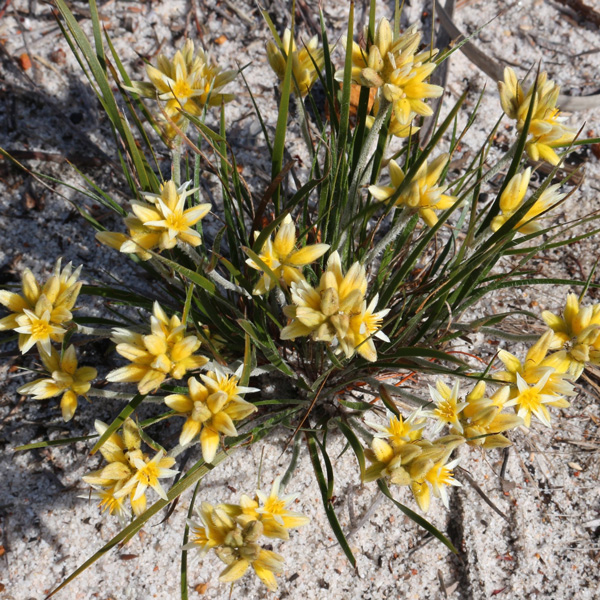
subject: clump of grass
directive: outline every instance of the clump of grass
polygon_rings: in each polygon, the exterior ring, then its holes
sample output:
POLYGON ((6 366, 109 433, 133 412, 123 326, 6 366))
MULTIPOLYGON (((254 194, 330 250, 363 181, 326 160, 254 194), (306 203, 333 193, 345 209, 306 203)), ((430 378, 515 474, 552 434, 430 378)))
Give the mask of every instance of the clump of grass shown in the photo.
POLYGON ((220 581, 235 582, 250 568, 273 590, 284 558, 260 545, 261 536, 289 539, 289 529, 306 524, 307 518, 286 508, 293 498, 279 495, 291 478, 300 452, 308 452, 331 528, 352 566, 356 562, 333 507, 335 470, 326 445, 331 431, 343 436, 356 457, 363 482, 374 482, 398 508, 455 552, 451 542, 425 518, 394 498, 387 484, 410 489, 418 510, 426 513, 434 496, 448 506, 448 486, 457 486, 455 449, 464 444, 491 451, 510 445, 510 430, 530 427, 532 419, 551 427, 552 408, 565 408, 587 363, 600 364, 600 305, 581 305, 594 273, 585 281, 531 278, 526 264, 547 247, 561 248, 577 223, 555 225, 552 212, 566 197, 567 180, 550 185, 577 138, 558 117, 558 87, 540 72, 525 94, 511 69, 500 84, 500 105, 517 123, 518 135, 509 151, 495 160, 490 150, 499 121, 489 123, 489 135, 471 163, 457 169, 451 161, 479 114, 477 102, 461 132, 457 116, 467 95, 463 93, 425 144, 419 137, 420 124, 434 114, 429 102, 444 92, 426 79, 453 52, 422 48, 421 34, 415 27, 403 32, 383 18, 376 26, 373 1, 362 45, 354 42, 354 14, 350 6, 343 67, 336 69, 322 13, 320 36, 304 44, 292 27, 280 38, 266 12, 264 17, 274 37, 267 47, 269 61, 281 82, 278 118, 272 139, 257 101, 250 93, 272 162, 272 182, 259 203, 240 174, 228 135, 226 103, 234 101, 232 81, 245 80, 242 72, 224 71, 188 40, 173 58, 162 56, 146 69, 149 81, 132 82, 106 32, 101 30, 95 3, 90 4, 95 37, 92 45, 63 0, 56 0, 62 29, 110 121, 132 201, 125 209, 90 180, 82 192, 123 218, 121 231, 108 232, 79 206, 108 251, 137 262, 169 297, 167 305, 111 287, 82 286, 69 266, 42 284, 26 271, 21 292, 1 291, 0 301, 11 313, 0 321, 0 329, 17 331, 23 354, 36 345, 48 374, 19 390, 38 399, 61 395, 64 420, 72 418, 79 396, 101 397, 110 392, 92 387, 94 367, 79 368, 71 337, 109 336, 127 364, 107 375, 126 404, 110 424, 96 422, 97 438, 91 452, 100 451, 108 464, 85 477, 101 507, 122 520, 124 529, 56 588, 56 593, 116 544, 131 537, 157 512, 194 486, 190 517, 205 473, 283 425, 291 431, 289 468, 270 493, 242 497, 239 504, 201 504, 198 521, 191 520, 183 535, 181 596, 187 598, 187 551, 213 549, 225 566, 220 581), (579 284, 582 296, 569 295, 563 315, 541 314, 550 329, 531 346, 524 361, 504 350, 498 354, 506 370, 495 372, 492 360, 477 370, 452 349, 455 339, 477 329, 513 342, 531 338, 504 334, 501 321, 515 314, 539 317, 525 310, 472 318, 473 309, 498 289, 541 284, 579 284), (70 312, 80 291, 152 313, 134 326, 116 315, 108 331, 102 319, 79 318, 70 312), (284 161, 291 100, 295 101, 311 166, 303 179, 284 161), (212 220, 198 184, 208 171, 219 180, 223 225, 208 248, 201 223, 212 220), (182 424, 177 447, 165 449, 145 431, 168 418, 182 424), (540 188, 532 192, 525 153, 549 161, 555 168, 540 188), (263 399, 251 382, 267 372, 277 390, 294 390, 294 398, 263 399), (197 444, 202 453, 168 490, 163 481, 177 473, 178 454, 197 444), (157 144, 166 144, 171 154, 171 178, 164 181, 156 161, 157 144), (165 404, 163 415, 137 422, 134 413, 144 401, 165 404), (483 207, 479 197, 498 174, 503 179, 495 200, 483 207), (422 375, 436 385, 417 394, 407 391, 403 384, 422 375), (361 86, 355 118, 350 118, 352 86, 361 86), (321 85, 328 109, 324 114, 311 91, 321 85), (207 126, 208 114, 218 116, 219 128, 207 126))

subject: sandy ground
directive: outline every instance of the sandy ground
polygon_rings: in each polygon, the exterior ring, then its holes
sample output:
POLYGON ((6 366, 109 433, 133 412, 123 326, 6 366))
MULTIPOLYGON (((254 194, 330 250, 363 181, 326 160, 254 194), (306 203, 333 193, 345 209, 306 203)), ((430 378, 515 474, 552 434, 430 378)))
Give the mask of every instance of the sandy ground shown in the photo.
MULTIPOLYGON (((592 599, 600 597, 598 569, 600 524, 598 378, 583 384, 571 408, 561 411, 552 431, 534 425, 529 435, 517 431, 503 480, 499 476, 503 455, 494 451, 485 456, 462 449, 463 464, 505 515, 506 521, 490 509, 469 484, 452 493, 449 512, 436 502, 428 516, 461 550, 455 557, 385 502, 380 503, 350 542, 359 566, 355 574, 332 539, 307 455, 303 456, 288 490, 301 493, 297 508, 313 518, 310 525, 293 533, 291 541, 273 545, 287 559, 278 594, 268 594, 253 576, 244 577, 234 589, 234 598, 403 599, 592 599)), ((97 400, 81 407, 72 423, 64 426, 53 401, 39 402, 22 399, 15 389, 30 378, 16 367, 33 365, 32 357, 18 357, 13 343, 2 346, 0 413, 0 599, 5 600, 39 600, 119 530, 117 521, 101 516, 96 505, 78 497, 86 492, 81 476, 99 464, 84 442, 65 448, 14 453, 15 446, 43 439, 87 435, 95 418, 109 420, 120 408, 116 402, 97 400)), ((5 5, 0 22, 3 64, 0 103, 0 146, 22 153, 30 168, 75 183, 80 181, 60 157, 66 156, 123 202, 127 197, 126 185, 118 178, 110 134, 89 88, 58 31, 47 4, 19 0, 5 5), (25 52, 34 58, 32 67, 24 71, 18 58, 25 52)), ((116 0, 99 6, 105 25, 130 71, 142 77, 142 64, 135 54, 171 53, 186 33, 205 45, 225 67, 253 61, 245 73, 271 123, 275 123, 275 79, 266 62, 264 44, 269 34, 257 11, 245 2, 235 3, 243 17, 231 10, 232 3, 126 2, 116 0)), ((150 284, 122 256, 96 244, 91 230, 68 203, 84 201, 81 195, 63 186, 53 193, 3 161, 0 165, 0 284, 14 284, 25 266, 46 276, 58 255, 83 266, 86 281, 125 282, 145 291, 150 284)), ((565 94, 584 95, 600 92, 600 37, 597 29, 558 2, 526 0, 488 25, 475 41, 492 59, 515 67, 521 75, 539 61, 562 86, 565 94)), ((56 597, 60 599, 138 600, 179 598, 179 550, 190 493, 185 494, 167 523, 161 514, 126 546, 112 551, 56 597)), ((262 490, 288 466, 289 454, 281 456, 286 431, 263 444, 239 451, 205 478, 199 497, 209 502, 234 501, 255 488, 263 450, 262 490)), ((458 52, 451 60, 446 95, 448 105, 459 96, 467 80, 472 89, 463 119, 486 83, 480 119, 465 142, 465 153, 474 151, 500 111, 494 83, 458 52)), ((245 177, 260 190, 268 185, 269 162, 245 91, 239 87, 239 99, 227 110, 245 177)), ((375 486, 361 486, 356 461, 348 451, 336 460, 335 507, 346 532, 353 528, 375 498, 375 486)), ((584 277, 597 257, 597 238, 546 254, 538 264, 542 274, 584 277)), ((586 162, 586 180, 555 218, 561 222, 599 209, 600 165, 591 152, 581 152, 577 158, 586 162)), ((222 563, 213 557, 190 563, 190 598, 228 599, 230 589, 216 580, 222 563)), ((503 310, 502 305, 559 310, 568 289, 521 290, 496 298, 491 310, 503 310)), ((467 2, 459 4, 454 22, 467 33, 473 31, 496 15, 505 2, 467 2)), ((344 28, 345 2, 325 2, 325 14, 335 38, 344 28)), ((101 364, 101 376, 109 369, 113 358, 106 343, 92 344, 83 362, 101 364)), ((570 124, 585 125, 584 134, 600 135, 599 111, 571 114, 570 124)), ((414 1, 406 8, 405 21, 430 23, 430 7, 414 1)), ((73 4, 83 29, 92 31, 84 3, 73 4)), ((286 22, 281 3, 269 7, 281 31, 286 22)), ((109 226, 115 223, 102 207, 90 205, 91 212, 109 226)), ((336 458, 344 448, 341 440, 333 438, 330 455, 336 458)), ((99 310, 90 299, 83 300, 84 312, 99 310)), ((399 490, 396 497, 412 506, 408 493, 399 490)), ((508 122, 504 134, 512 140, 508 122)))

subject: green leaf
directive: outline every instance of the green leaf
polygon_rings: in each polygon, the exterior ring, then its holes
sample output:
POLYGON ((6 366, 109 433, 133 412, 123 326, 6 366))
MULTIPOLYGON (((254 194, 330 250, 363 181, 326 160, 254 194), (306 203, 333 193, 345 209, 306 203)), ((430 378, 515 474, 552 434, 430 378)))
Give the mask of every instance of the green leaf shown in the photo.
POLYGON ((343 82, 339 125, 338 148, 338 156, 344 156, 348 133, 352 79, 351 75, 352 65, 352 56, 354 17, 354 2, 350 4, 346 37, 346 46, 348 50, 346 53, 344 67, 344 80, 343 82))
MULTIPOLYGON (((187 550, 181 550, 181 564, 180 573, 181 577, 180 581, 181 595, 181 600, 188 600, 188 589, 187 566, 187 550)), ((187 518, 191 519, 193 515, 195 502, 201 481, 197 481, 190 503, 188 511, 187 518)), ((189 535, 189 525, 186 521, 184 532, 182 546, 184 546, 188 543, 189 535)))
POLYGON ((356 456, 360 468, 361 480, 364 479, 365 467, 365 460, 364 451, 362 445, 353 431, 342 419, 336 419, 336 423, 341 432, 346 437, 356 456))
MULTIPOLYGON (((291 92, 292 75, 293 71, 293 60, 286 60, 286 67, 283 81, 281 85, 281 96, 278 113, 275 135, 273 143, 272 164, 272 170, 271 175, 273 180, 278 176, 282 169, 288 118, 289 103, 291 92)), ((295 0, 292 0, 292 18, 290 42, 288 48, 282 49, 287 56, 291 56, 292 44, 294 43, 295 29, 295 0)), ((275 211, 275 215, 278 216, 280 209, 280 187, 278 187, 273 196, 275 211)), ((262 14, 269 22, 271 21, 266 11, 262 10, 262 14)))
POLYGON ((316 437, 312 433, 307 433, 306 437, 311 460, 319 488, 321 492, 322 500, 326 515, 335 536, 346 556, 354 568, 356 568, 356 561, 337 518, 331 502, 331 498, 328 494, 328 488, 318 454, 316 437))
POLYGON ((250 335, 255 344, 260 348, 267 359, 280 371, 296 380, 296 374, 285 362, 281 357, 280 351, 273 342, 267 335, 260 335, 254 324, 247 320, 243 319, 239 319, 238 322, 245 332, 250 335))
POLYGON ((211 281, 194 271, 182 266, 178 263, 150 250, 146 250, 149 252, 156 258, 197 285, 205 290, 212 295, 216 293, 216 287, 211 281))
POLYGON ((99 437, 96 433, 95 435, 83 436, 82 437, 66 438, 51 440, 47 440, 28 444, 19 446, 14 448, 15 452, 48 447, 68 445, 77 442, 81 441, 85 441, 99 437))

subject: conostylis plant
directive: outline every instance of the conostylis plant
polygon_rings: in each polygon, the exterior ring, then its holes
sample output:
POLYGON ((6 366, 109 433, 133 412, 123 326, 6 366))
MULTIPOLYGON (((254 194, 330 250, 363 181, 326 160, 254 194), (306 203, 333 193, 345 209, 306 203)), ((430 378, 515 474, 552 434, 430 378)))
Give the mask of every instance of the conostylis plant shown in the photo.
POLYGON ((194 486, 189 525, 183 533, 181 598, 187 598, 187 551, 213 552, 224 565, 218 579, 232 583, 251 569, 273 591, 285 557, 265 547, 263 538, 289 539, 289 530, 305 525, 309 518, 288 508, 296 497, 280 495, 288 484, 300 452, 310 457, 331 528, 352 566, 356 562, 333 505, 335 467, 328 454, 327 439, 337 433, 355 454, 363 482, 379 488, 398 508, 455 552, 451 542, 421 515, 437 497, 448 507, 448 487, 461 485, 454 476, 457 448, 464 444, 491 452, 510 445, 510 430, 551 425, 551 416, 575 395, 573 385, 588 364, 600 364, 600 305, 587 305, 582 297, 593 281, 535 278, 526 264, 546 248, 561 248, 577 223, 556 224, 553 211, 568 195, 570 182, 557 180, 560 164, 576 142, 576 132, 563 125, 557 106, 558 88, 542 71, 525 88, 510 68, 499 86, 498 112, 516 121, 516 138, 503 156, 492 152, 495 126, 470 164, 453 160, 479 113, 477 102, 461 131, 458 118, 466 93, 434 125, 429 142, 419 138, 423 120, 433 118, 432 99, 442 99, 443 89, 427 81, 449 55, 426 45, 417 26, 403 31, 383 18, 376 25, 374 1, 361 42, 355 41, 354 10, 351 6, 339 65, 321 13, 321 33, 306 41, 292 26, 280 37, 266 12, 262 13, 273 36, 265 49, 280 86, 278 121, 269 125, 247 85, 272 163, 272 182, 266 192, 252 189, 237 169, 234 142, 228 139, 227 104, 235 101, 233 81, 246 83, 243 71, 224 70, 191 40, 147 65, 144 81, 133 81, 99 21, 95 0, 89 2, 95 36, 88 40, 65 0, 55 0, 62 30, 110 122, 131 201, 124 207, 89 179, 79 192, 113 210, 123 222, 117 231, 108 231, 79 205, 105 248, 139 264, 162 293, 138 295, 121 288, 80 284, 81 269, 57 266, 46 282, 25 270, 20 291, 0 291, 0 301, 9 314, 0 320, 0 330, 17 332, 20 352, 38 351, 46 375, 18 389, 36 399, 58 397, 65 422, 74 416, 78 397, 118 397, 125 405, 110 423, 89 423, 98 432, 92 451, 103 454, 103 466, 83 478, 102 509, 121 520, 124 529, 62 582, 51 596, 121 541, 131 538, 151 517, 194 486), (238 455, 282 426, 289 432, 289 472, 276 479, 270 494, 242 495, 238 504, 200 502, 203 476, 237 451, 238 455), (532 340, 503 332, 502 321, 516 314, 543 319, 549 328, 521 358, 503 350, 497 354, 505 370, 490 362, 479 370, 454 350, 456 339, 475 330, 513 342, 532 340), (544 284, 581 286, 581 297, 569 293, 562 315, 516 311, 471 318, 473 309, 498 290, 544 284), (95 367, 78 365, 76 347, 86 343, 86 336, 111 338, 124 364, 106 375, 110 390, 94 388, 95 367), (76 300, 95 295, 147 315, 136 324, 114 313, 109 330, 104 319, 74 315, 76 300), (284 164, 286 143, 290 135, 303 136, 310 166, 301 172, 293 162, 284 164), (169 419, 178 425, 178 446, 164 449, 145 430, 169 419), (532 189, 530 159, 547 161, 555 168, 538 189, 532 189), (135 412, 145 401, 164 404, 164 414, 143 422, 135 412), (261 399, 260 376, 266 374, 287 396, 261 399), (219 208, 206 200, 199 181, 210 176, 218 185, 219 208), (164 180, 156 155, 167 146, 171 156, 170 177, 164 180), (211 209, 224 224, 208 241, 202 223, 215 223, 211 209), (193 465, 177 463, 182 450, 198 446, 193 465), (492 203, 480 201, 493 178, 500 186, 492 203), (351 117, 352 90, 360 94, 351 117), (290 103, 295 102, 297 119, 290 118, 290 103), (312 92, 319 85, 325 105, 312 92))

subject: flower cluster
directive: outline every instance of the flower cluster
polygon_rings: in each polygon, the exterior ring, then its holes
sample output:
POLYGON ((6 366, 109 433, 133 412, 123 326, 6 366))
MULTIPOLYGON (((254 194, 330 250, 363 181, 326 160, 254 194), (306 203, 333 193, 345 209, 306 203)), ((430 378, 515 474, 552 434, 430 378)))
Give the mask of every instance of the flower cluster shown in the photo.
MULTIPOLYGON (((175 459, 164 455, 164 451, 158 451, 152 459, 141 449, 142 441, 137 424, 128 417, 122 427, 122 435, 116 432, 111 434, 100 448, 101 453, 108 465, 83 477, 83 480, 94 488, 93 497, 100 500, 100 505, 103 510, 108 510, 109 514, 116 514, 123 523, 130 517, 130 512, 125 505, 125 498, 129 497, 131 507, 135 516, 143 514, 146 509, 146 491, 149 486, 163 499, 167 501, 167 496, 159 480, 172 477, 178 472, 170 468, 175 464, 175 459)), ((108 428, 107 424, 97 420, 94 425, 99 435, 103 435, 108 428)))
POLYGON ((202 383, 193 377, 188 379, 188 394, 172 394, 165 397, 165 403, 178 414, 187 417, 178 440, 183 447, 199 435, 204 460, 209 463, 214 459, 220 442, 220 434, 236 436, 237 432, 233 422, 244 418, 257 410, 256 406, 244 400, 240 395, 259 391, 259 389, 239 385, 239 373, 227 375, 218 365, 214 370, 200 376, 202 383))
POLYGON ((423 415, 435 421, 433 433, 437 435, 445 426, 449 426, 451 434, 463 436, 468 444, 474 446, 480 446, 486 449, 510 446, 510 442, 502 433, 515 428, 523 423, 522 415, 507 414, 502 412, 504 408, 516 405, 516 400, 510 400, 511 395, 509 386, 504 386, 489 397, 486 394, 486 382, 480 381, 466 397, 464 401, 460 401, 460 386, 457 380, 451 388, 438 378, 435 389, 430 385, 430 394, 435 406, 432 410, 421 411, 423 415))
POLYGON ((348 359, 357 352, 364 358, 373 362, 378 358, 372 337, 389 341, 387 337, 380 329, 382 321, 389 311, 388 308, 375 313, 378 299, 376 295, 367 306, 366 298, 367 284, 365 267, 355 262, 344 276, 339 255, 336 251, 330 255, 326 269, 322 276, 318 288, 313 288, 305 279, 291 284, 291 296, 293 304, 285 307, 284 312, 292 322, 281 330, 281 339, 292 339, 310 335, 313 340, 338 345, 348 359))
POLYGON ((51 341, 61 342, 66 332, 64 325, 72 320, 72 311, 83 283, 78 282, 81 266, 74 271, 70 262, 61 271, 61 259, 57 259, 52 275, 42 286, 28 268, 22 274, 22 295, 4 290, 0 290, 0 303, 8 308, 12 313, 0 320, 0 331, 13 330, 19 333, 18 345, 23 355, 36 344, 47 354, 51 354, 51 341))
POLYGON ((416 409, 406 420, 400 415, 389 415, 389 423, 385 426, 375 423, 367 423, 376 430, 371 446, 365 453, 368 459, 373 463, 365 472, 364 481, 368 482, 384 477, 394 485, 409 486, 420 509, 427 512, 430 504, 431 493, 442 500, 443 504, 448 508, 447 486, 461 486, 453 477, 453 468, 458 465, 458 459, 449 461, 453 450, 464 443, 488 449, 509 446, 511 442, 501 433, 523 424, 521 416, 502 412, 504 408, 515 404, 517 400, 509 400, 509 386, 504 386, 490 397, 486 396, 486 384, 480 381, 462 402, 460 398, 460 388, 458 380, 451 389, 439 379, 435 388, 430 386, 430 394, 435 407, 429 410, 416 409), (431 441, 422 436, 428 421, 435 422, 430 434, 435 436, 445 427, 449 427, 449 434, 431 441))
POLYGON ((44 399, 54 397, 62 394, 60 405, 62 412, 63 419, 68 422, 73 416, 77 407, 78 396, 82 395, 85 397, 91 386, 91 381, 97 377, 97 370, 92 367, 79 367, 74 345, 71 345, 61 354, 52 347, 48 355, 44 350, 40 350, 40 357, 50 377, 35 380, 20 387, 17 391, 21 394, 32 395, 34 399, 44 399))
POLYGON ((307 44, 303 44, 302 48, 298 49, 295 40, 292 39, 290 30, 286 29, 281 40, 281 47, 271 40, 267 42, 266 52, 269 64, 280 80, 284 80, 288 53, 291 57, 292 63, 293 89, 297 89, 301 97, 306 95, 317 80, 319 72, 323 69, 324 63, 323 49, 318 47, 318 35, 313 36, 307 44))
POLYGON ((526 144, 526 151, 532 160, 544 160, 556 166, 561 161, 554 148, 568 145, 575 139, 575 131, 563 124, 564 120, 556 106, 560 89, 556 83, 548 79, 545 72, 540 73, 537 77, 536 85, 529 88, 525 93, 512 68, 506 67, 504 71, 504 81, 498 83, 502 108, 509 118, 516 120, 517 130, 522 132, 532 101, 533 105, 529 131, 530 136, 526 144))
MULTIPOLYGON (((157 67, 148 64, 145 69, 151 82, 132 82, 131 86, 122 87, 143 97, 157 99, 164 103, 164 110, 168 118, 180 129, 185 130, 188 120, 184 112, 196 117, 201 116, 205 106, 219 106, 234 99, 234 95, 222 93, 222 88, 232 81, 238 73, 234 70, 223 71, 209 59, 208 55, 200 48, 196 54, 192 40, 187 39, 182 49, 178 50, 171 61, 162 54, 158 56, 157 67)), ((171 138, 177 133, 168 121, 164 125, 166 135, 171 138)))
POLYGON ((95 235, 98 241, 126 253, 133 253, 143 260, 151 258, 151 251, 157 249, 162 250, 174 248, 178 242, 195 247, 201 244, 201 234, 193 227, 211 210, 211 205, 207 203, 196 205, 186 209, 186 200, 195 193, 197 189, 188 189, 191 180, 177 188, 173 181, 168 181, 161 185, 161 194, 142 193, 147 202, 131 201, 132 214, 124 219, 130 235, 113 232, 100 232, 95 235))
POLYGON ((495 373, 494 378, 510 384, 510 399, 516 405, 518 413, 524 420, 525 425, 529 427, 532 414, 545 424, 550 426, 550 414, 546 406, 553 406, 557 408, 565 408, 570 405, 566 398, 575 395, 567 370, 561 363, 560 358, 557 353, 547 356, 553 340, 553 331, 547 331, 528 351, 524 362, 520 361, 516 356, 504 350, 500 350, 498 355, 506 370, 495 373))
POLYGON ((576 295, 569 293, 562 317, 547 311, 542 312, 542 318, 551 329, 553 334, 550 344, 550 349, 558 351, 550 356, 552 364, 558 373, 568 373, 575 382, 581 375, 587 363, 600 365, 600 304, 582 307, 576 295))
MULTIPOLYGON (((450 208, 457 199, 444 194, 448 186, 438 184, 449 159, 448 154, 442 154, 429 164, 425 161, 412 179, 399 194, 395 202, 395 206, 403 206, 418 212, 427 225, 431 227, 439 221, 435 211, 450 208)), ((388 167, 391 181, 389 186, 370 186, 369 191, 374 198, 381 201, 385 201, 395 195, 398 189, 403 183, 405 179, 405 174, 401 167, 394 160, 390 160, 388 167)))
POLYGON ((218 578, 223 582, 232 582, 241 578, 250 566, 267 587, 274 592, 277 588, 276 575, 283 573, 284 557, 260 546, 258 542, 263 535, 269 538, 289 539, 289 530, 307 524, 310 519, 300 513, 287 510, 287 506, 296 499, 297 495, 279 496, 280 479, 276 478, 269 496, 258 490, 254 500, 243 494, 239 505, 229 504, 222 504, 214 506, 204 501, 197 513, 202 522, 190 521, 190 541, 183 549, 195 549, 204 554, 213 549, 220 560, 227 565, 218 578))
POLYGON ((113 330, 112 341, 117 344, 116 349, 120 355, 132 362, 130 364, 112 371, 105 377, 112 382, 137 382, 138 391, 142 394, 146 394, 158 388, 168 375, 176 379, 182 379, 188 371, 200 368, 209 361, 206 357, 193 354, 200 348, 201 342, 195 335, 185 336, 186 325, 175 315, 169 318, 159 304, 155 301, 150 322, 151 334, 145 335, 126 329, 118 328, 113 330))
MULTIPOLYGON (((508 182, 500 197, 500 214, 494 217, 491 223, 491 231, 497 231, 524 205, 526 193, 529 185, 531 174, 531 168, 527 168, 523 172, 515 174, 508 182)), ((566 194, 556 193, 561 184, 555 184, 546 188, 533 203, 513 228, 523 234, 528 234, 540 230, 541 227, 537 219, 541 215, 554 207, 564 198, 566 194)))
MULTIPOLYGON (((374 41, 365 48, 354 42, 352 46, 352 81, 359 85, 378 89, 378 95, 393 105, 393 119, 401 126, 408 126, 417 115, 426 116, 433 114, 431 108, 423 101, 429 98, 436 98, 442 96, 443 88, 424 82, 435 69, 436 65, 432 60, 437 53, 437 49, 418 52, 422 35, 414 26, 395 37, 388 19, 382 18, 376 28, 374 41)), ((335 72, 336 80, 343 81, 344 71, 335 72)), ((364 39, 369 39, 368 34, 364 34, 364 39)))
POLYGON ((307 245, 300 249, 296 249, 296 231, 295 226, 290 215, 286 215, 273 240, 269 237, 258 255, 259 259, 268 267, 272 274, 276 276, 276 280, 251 258, 247 259, 246 263, 253 269, 263 271, 263 275, 253 290, 253 294, 264 294, 271 290, 277 283, 282 282, 288 287, 293 283, 305 279, 300 268, 313 262, 322 256, 329 248, 329 244, 321 244, 307 245))
POLYGON ((569 294, 562 317, 547 311, 542 312, 543 321, 550 327, 527 352, 525 361, 521 361, 514 355, 504 350, 499 351, 499 357, 506 369, 495 373, 494 377, 510 385, 509 401, 506 405, 513 405, 526 426, 530 426, 531 416, 535 415, 544 425, 551 426, 551 418, 548 407, 565 408, 569 406, 568 398, 576 395, 573 384, 581 375, 587 363, 600 365, 600 304, 589 306, 581 306, 576 294, 569 294))
POLYGON ((370 424, 378 430, 369 449, 364 453, 373 464, 365 471, 364 482, 374 481, 383 477, 395 485, 409 486, 421 510, 428 511, 431 496, 430 487, 435 497, 441 498, 445 506, 449 506, 446 485, 461 485, 453 477, 452 469, 458 464, 457 460, 448 462, 453 450, 465 441, 461 435, 448 435, 432 442, 422 437, 422 430, 425 425, 424 413, 418 409, 406 421, 400 416, 390 416, 389 424, 385 426, 370 424))

